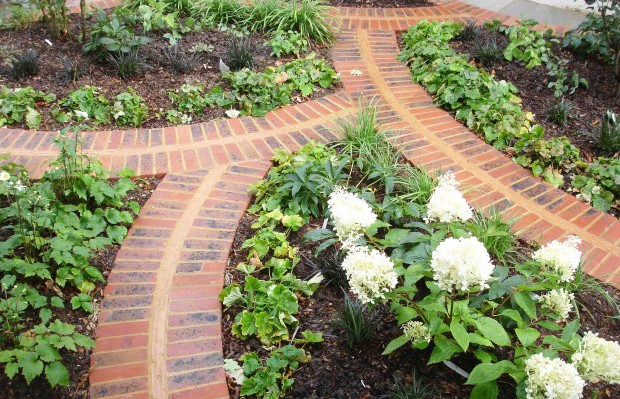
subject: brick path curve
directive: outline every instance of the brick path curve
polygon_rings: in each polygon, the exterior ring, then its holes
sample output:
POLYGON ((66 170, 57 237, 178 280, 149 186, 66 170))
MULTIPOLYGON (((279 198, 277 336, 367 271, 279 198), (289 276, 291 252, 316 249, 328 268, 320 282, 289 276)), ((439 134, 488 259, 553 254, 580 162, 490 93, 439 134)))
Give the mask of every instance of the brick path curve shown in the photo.
MULTIPOLYGON (((398 52, 395 33, 423 19, 453 20, 498 19, 511 24, 515 19, 456 1, 440 0, 437 6, 411 9, 369 9, 341 8, 342 24, 333 52, 335 67, 341 74, 345 89, 337 94, 270 112, 266 117, 221 120, 189 126, 86 133, 86 150, 114 172, 128 165, 141 176, 165 176, 131 228, 116 259, 100 309, 96 346, 91 359, 91 398, 218 399, 229 398, 222 365, 221 308, 217 296, 222 287, 224 272, 236 227, 250 200, 246 192, 247 186, 266 175, 274 149, 281 147, 293 151, 310 140, 325 142, 337 139, 336 119, 355 113, 358 95, 374 99, 380 108, 379 118, 409 160, 432 171, 453 169, 465 188, 467 198, 479 209, 497 208, 507 217, 519 217, 516 229, 521 236, 543 242, 573 233, 584 239, 583 247, 589 272, 594 275, 616 272, 620 263, 620 224, 615 218, 594 209, 537 178, 488 145, 444 111, 434 106, 422 87, 412 82, 408 68, 395 59, 398 52), (363 71, 361 76, 350 75, 352 69, 363 71)), ((11 154, 11 160, 25 164, 35 177, 40 176, 55 153, 52 143, 55 133, 0 129, 0 149, 11 154)), ((89 0, 90 4, 112 7, 117 0, 89 0)), ((74 11, 79 2, 72 0, 68 3, 74 11)), ((617 275, 606 279, 619 284, 617 275)), ((552 27, 561 34, 564 27, 552 27)))

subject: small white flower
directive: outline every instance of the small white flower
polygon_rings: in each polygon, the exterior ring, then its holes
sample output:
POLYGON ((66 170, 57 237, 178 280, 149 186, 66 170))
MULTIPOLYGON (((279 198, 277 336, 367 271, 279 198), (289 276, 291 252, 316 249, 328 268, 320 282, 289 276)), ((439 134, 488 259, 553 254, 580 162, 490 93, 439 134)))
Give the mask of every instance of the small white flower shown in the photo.
POLYGON ((15 185, 15 189, 18 191, 23 191, 26 187, 26 186, 22 184, 21 180, 17 180, 16 184, 15 185))
POLYGON ((449 237, 438 245, 438 247, 433 251, 431 261, 431 268, 433 272, 433 277, 440 288, 449 292, 456 290, 468 291, 472 286, 477 286, 482 290, 489 287, 487 283, 493 272, 494 266, 486 249, 482 243, 475 237, 461 238, 457 239, 449 237))
POLYGON ((389 291, 396 286, 398 279, 394 269, 394 264, 388 256, 381 252, 375 249, 370 250, 365 247, 355 247, 350 249, 342 265, 347 275, 351 291, 356 294, 359 300, 363 303, 373 303, 384 298, 385 292, 389 291))
POLYGON ((231 110, 228 110, 224 113, 230 118, 238 118, 240 115, 240 111, 233 109, 229 109, 231 110))
POLYGON ((4 171, 0 172, 0 181, 6 181, 10 179, 10 174, 8 172, 4 171))
POLYGON ((84 111, 79 110, 75 110, 74 112, 77 117, 83 118, 83 120, 88 120, 89 118, 88 113, 84 111))
POLYGON ((332 216, 337 234, 339 238, 342 242, 349 241, 356 241, 361 234, 377 220, 377 217, 368 203, 354 193, 347 192, 343 187, 336 187, 334 191, 330 194, 328 201, 328 207, 332 216))
POLYGON ((560 289, 556 289, 552 290, 545 294, 540 296, 540 300, 545 308, 557 314, 558 316, 557 320, 562 321, 567 319, 569 314, 572 309, 572 302, 574 299, 574 294, 568 292, 564 288, 560 289))
POLYGON ((469 206, 463 195, 458 189, 458 184, 453 173, 449 171, 438 178, 438 186, 434 190, 427 205, 427 218, 424 219, 428 223, 437 220, 441 222, 448 223, 455 220, 465 221, 469 219, 473 216, 473 211, 469 206))
POLYGON ((356 76, 360 76, 362 75, 362 71, 357 69, 352 69, 350 72, 351 75, 356 76))
POLYGON ((525 371, 527 375, 527 385, 526 389, 527 399, 577 399, 582 398, 582 394, 585 383, 574 366, 565 362, 559 358, 551 359, 545 357, 540 353, 532 356, 525 361, 525 371))
POLYGON ((533 254, 533 259, 541 263, 543 267, 546 271, 551 271, 557 273, 561 281, 566 282, 573 280, 576 271, 580 264, 582 252, 577 248, 582 240, 575 236, 569 236, 566 241, 562 242, 555 240, 542 247, 533 254))
POLYGON ((419 321, 409 321, 402 326, 403 331, 406 337, 413 342, 423 340, 430 343, 431 337, 430 332, 427 326, 423 323, 419 321))
POLYGON ((599 337, 595 333, 587 332, 584 336, 580 344, 579 350, 572 355, 571 360, 581 375, 584 379, 595 383, 601 380, 609 383, 620 384, 620 345, 616 342, 606 340, 599 337))

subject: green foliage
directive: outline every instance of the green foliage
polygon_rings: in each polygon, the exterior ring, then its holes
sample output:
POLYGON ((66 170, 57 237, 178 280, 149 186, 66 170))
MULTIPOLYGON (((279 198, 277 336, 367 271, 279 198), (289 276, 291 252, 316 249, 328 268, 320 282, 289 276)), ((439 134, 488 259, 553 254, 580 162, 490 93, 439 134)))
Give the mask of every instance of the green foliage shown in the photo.
POLYGON ((175 107, 175 112, 168 111, 167 118, 170 122, 175 123, 187 120, 187 121, 191 121, 191 115, 202 115, 205 107, 204 86, 201 84, 196 85, 184 84, 177 90, 168 92, 169 97, 175 107))
POLYGON ((581 77, 576 71, 573 71, 570 79, 566 67, 569 60, 556 58, 555 61, 551 61, 547 62, 547 75, 549 78, 548 88, 553 89, 555 98, 561 98, 565 93, 573 94, 580 86, 588 90, 589 84, 586 79, 581 77))
POLYGON ((257 353, 251 352, 244 354, 241 358, 243 365, 243 375, 246 377, 241 388, 241 396, 254 396, 267 399, 276 399, 284 397, 286 392, 294 383, 294 379, 290 378, 290 374, 300 366, 300 363, 306 363, 310 360, 310 356, 306 354, 304 350, 291 345, 286 345, 272 352, 271 356, 267 359, 262 361, 257 353))
POLYGON ((355 346, 359 346, 370 340, 372 336, 375 332, 378 324, 376 311, 370 310, 368 306, 355 299, 351 299, 345 291, 344 296, 344 305, 343 309, 334 323, 334 324, 345 332, 347 337, 347 344, 350 349, 355 346))
POLYGON ((110 54, 117 55, 120 53, 128 54, 137 51, 141 45, 149 43, 152 40, 148 37, 135 35, 129 25, 135 20, 131 13, 121 8, 117 8, 113 14, 109 15, 103 11, 99 12, 94 26, 90 30, 89 39, 85 44, 83 48, 85 53, 94 53, 97 59, 102 60, 108 58, 110 54))
POLYGON ((63 36, 69 34, 69 26, 68 17, 69 11, 65 1, 61 0, 42 0, 37 2, 38 7, 40 10, 42 15, 42 19, 46 22, 51 29, 53 35, 58 36, 63 36))
POLYGON ((237 0, 198 0, 192 4, 192 15, 197 18, 204 19, 210 26, 227 25, 240 25, 246 19, 249 12, 249 6, 237 0))
POLYGON ((14 57, 10 61, 9 70, 9 74, 13 79, 18 80, 28 77, 37 75, 39 69, 38 65, 38 61, 39 55, 35 50, 30 49, 21 53, 14 57))
POLYGON ((109 123, 111 116, 111 108, 109 102, 103 94, 100 94, 100 89, 93 86, 85 86, 70 92, 67 97, 60 100, 58 104, 74 118, 79 121, 91 120, 93 124, 109 123), (79 115, 77 113, 84 113, 88 116, 79 115))
POLYGON ((502 57, 502 52, 494 37, 487 40, 477 42, 474 50, 473 55, 474 59, 476 60, 486 67, 490 67, 493 63, 501 59, 502 57))
POLYGON ((616 115, 611 111, 609 109, 601 119, 601 127, 597 145, 603 152, 606 155, 612 156, 620 152, 620 124, 616 119, 616 115))
POLYGON ((31 26, 40 19, 40 11, 37 3, 29 0, 9 0, 4 3, 3 7, 0 8, 0 30, 11 29, 25 29, 31 26))
POLYGON ((227 49, 226 56, 226 63, 230 70, 234 72, 247 68, 251 69, 254 65, 252 51, 252 47, 249 38, 244 38, 232 37, 227 49))
POLYGON ((593 206, 604 211, 609 211, 612 207, 617 208, 620 206, 620 160, 617 158, 606 158, 600 157, 586 167, 583 172, 575 176, 571 184, 579 193, 578 197, 593 204, 593 206))
POLYGON ((0 126, 10 125, 24 121, 29 129, 36 129, 40 127, 42 121, 41 114, 36 109, 36 104, 43 102, 52 102, 56 97, 52 94, 46 94, 40 91, 35 90, 31 87, 12 89, 2 86, 0 89, 0 126))
MULTIPOLYGON (((519 61, 525 63, 527 70, 541 65, 549 59, 551 55, 550 43, 545 39, 545 34, 531 29, 530 28, 538 23, 533 20, 521 20, 518 25, 500 28, 500 31, 506 35, 509 40, 509 44, 504 51, 504 57, 509 61, 519 61)), ((551 35, 552 31, 548 30, 546 35, 551 35)))
POLYGON ((480 30, 480 27, 476 23, 477 21, 468 21, 464 24, 462 29, 456 38, 457 40, 466 41, 472 41, 478 38, 480 30))
POLYGON ((112 185, 101 163, 82 154, 78 128, 63 130, 55 142, 59 149, 59 157, 50 164, 51 168, 39 181, 26 185, 30 179, 24 169, 14 165, 2 168, 10 177, 0 183, 0 197, 3 205, 0 210, 7 238, 0 247, 1 294, 0 305, 0 322, 2 329, 0 335, 0 361, 7 376, 12 379, 19 373, 29 382, 43 375, 52 387, 69 385, 69 375, 62 358, 65 352, 94 347, 94 341, 75 331, 75 327, 54 318, 52 308, 67 308, 69 304, 74 311, 93 313, 91 292, 96 288, 95 284, 104 280, 102 272, 88 262, 96 253, 112 243, 120 244, 139 209, 138 203, 122 201, 128 191, 135 188, 133 182, 124 176, 112 185), (66 292, 68 302, 52 293, 61 291, 63 287, 71 287, 66 292), (28 330, 24 321, 27 314, 29 321, 28 330))
POLYGON ((548 119, 557 125, 563 127, 567 125, 571 112, 573 107, 571 102, 562 100, 561 101, 552 106, 546 111, 548 119))
POLYGON ((513 261, 517 253, 517 248, 518 244, 516 235, 511 231, 513 223, 504 221, 498 212, 491 211, 487 217, 477 213, 471 221, 467 223, 467 227, 478 240, 483 243, 488 252, 496 259, 505 264, 508 260, 513 261))
POLYGON ((412 380, 409 382, 401 376, 394 376, 394 383, 389 394, 385 395, 383 399, 434 399, 441 397, 432 383, 427 382, 426 380, 418 376, 416 371, 414 370, 412 374, 412 380))
POLYGON ((278 31, 272 33, 271 37, 267 43, 272 49, 271 55, 279 58, 282 56, 292 54, 299 58, 301 54, 307 52, 310 47, 309 41, 300 34, 300 33, 289 30, 288 32, 278 31))
POLYGON ((130 86, 126 87, 128 91, 118 94, 112 108, 112 115, 114 119, 119 126, 127 126, 140 127, 148 115, 148 108, 144 103, 144 99, 138 95, 136 91, 130 86))

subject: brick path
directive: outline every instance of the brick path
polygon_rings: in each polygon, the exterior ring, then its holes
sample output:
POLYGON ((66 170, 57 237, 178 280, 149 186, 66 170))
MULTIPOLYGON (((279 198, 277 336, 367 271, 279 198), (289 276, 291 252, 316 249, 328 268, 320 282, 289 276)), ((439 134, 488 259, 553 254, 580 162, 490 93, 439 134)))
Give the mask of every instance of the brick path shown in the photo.
MULTIPOLYGON (((326 142, 336 139, 336 119, 355 113, 358 94, 374 99, 380 108, 380 119, 409 160, 432 171, 452 169, 463 184, 468 198, 478 209, 498 208, 506 217, 520 218, 515 227, 523 237, 544 242, 572 233, 582 237, 588 272, 596 276, 617 271, 620 258, 620 224, 617 220, 546 184, 499 153, 443 111, 435 107, 421 86, 412 83, 408 68, 395 60, 398 52, 395 31, 402 30, 422 19, 498 19, 511 24, 510 18, 455 1, 442 1, 435 7, 412 9, 341 9, 342 24, 333 53, 335 65, 343 78, 344 88, 340 93, 271 112, 264 118, 239 118, 171 128, 86 133, 86 149, 114 172, 128 165, 141 176, 165 175, 128 234, 117 257, 101 307, 90 380, 92 398, 216 399, 229 397, 222 365, 221 307, 217 299, 237 223, 249 203, 246 187, 266 174, 273 151, 280 146, 292 151, 311 140, 326 142), (350 75, 352 69, 363 71, 361 76, 350 75)), ((34 176, 40 176, 55 153, 52 142, 55 133, 0 129, 0 149, 11 154, 11 160, 24 163, 34 176)), ((115 0, 95 0, 101 5, 110 6, 115 0)), ((617 276, 605 278, 619 284, 617 276)), ((563 27, 553 27, 561 34, 563 27)))

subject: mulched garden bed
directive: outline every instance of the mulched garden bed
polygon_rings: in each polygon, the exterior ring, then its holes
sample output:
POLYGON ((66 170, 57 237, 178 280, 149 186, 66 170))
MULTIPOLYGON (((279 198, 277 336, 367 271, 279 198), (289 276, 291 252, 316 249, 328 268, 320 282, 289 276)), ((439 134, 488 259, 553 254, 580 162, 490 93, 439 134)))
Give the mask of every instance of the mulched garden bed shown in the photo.
MULTIPOLYGON (((70 375, 70 383, 68 387, 61 387, 51 388, 45 378, 37 378, 28 385, 20 374, 12 380, 8 379, 3 370, 0 374, 0 399, 89 399, 89 385, 88 380, 90 369, 90 360, 91 350, 79 347, 77 352, 61 351, 63 362, 69 371, 70 375)), ((107 283, 103 282, 98 284, 93 293, 93 304, 96 312, 90 314, 81 309, 73 311, 53 308, 53 318, 75 326, 76 331, 94 339, 98 315, 98 307, 102 300, 105 287, 107 283)), ((129 192, 124 199, 125 203, 136 200, 142 207, 147 201, 161 180, 157 178, 136 179, 137 189, 129 192)), ((117 254, 121 245, 115 244, 101 251, 92 258, 90 264, 98 268, 107 280, 113 266, 117 254)), ((50 293, 50 295, 66 296, 67 291, 50 293)), ((40 287, 36 287, 43 293, 50 291, 40 287)), ((37 323, 38 318, 35 314, 31 322, 37 323)), ((26 314, 25 324, 28 324, 28 318, 26 314)))
POLYGON ((476 46, 494 39, 501 50, 502 56, 500 60, 494 61, 490 67, 478 66, 495 74, 497 80, 505 80, 514 84, 519 90, 524 110, 535 113, 536 122, 544 127, 547 138, 562 136, 567 136, 574 145, 579 148, 584 159, 589 161, 598 156, 602 155, 596 145, 597 138, 600 127, 600 120, 606 110, 610 109, 616 113, 620 112, 620 99, 614 95, 615 85, 611 67, 593 56, 585 58, 564 49, 557 43, 553 43, 552 50, 557 56, 568 60, 569 77, 575 71, 589 82, 589 89, 578 88, 574 94, 565 94, 565 101, 569 101, 573 106, 567 126, 560 127, 548 119, 548 109, 560 101, 553 96, 552 89, 547 88, 548 80, 546 67, 542 66, 529 69, 517 62, 510 62, 503 59, 503 52, 508 42, 507 38, 501 33, 480 26, 477 39, 470 41, 453 41, 452 45, 456 52, 470 54, 472 60, 476 50, 476 46))
POLYGON ((419 7, 425 7, 435 5, 431 1, 425 0, 330 0, 330 3, 335 6, 365 8, 396 8, 419 7))
MULTIPOLYGON (((179 50, 188 51, 196 44, 210 45, 214 48, 212 52, 202 53, 201 64, 188 74, 174 75, 172 69, 166 60, 163 52, 171 46, 162 34, 144 34, 141 24, 132 27, 136 35, 146 35, 154 40, 141 47, 140 53, 144 55, 146 62, 151 68, 127 80, 118 77, 112 64, 108 62, 96 62, 90 54, 84 54, 82 50, 83 44, 66 38, 56 39, 50 35, 44 23, 38 22, 29 28, 15 31, 0 31, 0 55, 4 58, 3 51, 18 52, 33 49, 40 53, 38 65, 40 69, 37 75, 17 81, 11 79, 6 70, 5 60, 0 58, 0 84, 12 88, 31 86, 46 93, 54 93, 58 101, 70 92, 83 86, 90 85, 100 87, 102 93, 113 104, 116 95, 127 90, 127 86, 132 86, 144 100, 150 111, 149 118, 143 123, 142 128, 151 128, 173 125, 166 120, 166 111, 174 108, 167 91, 177 89, 184 83, 196 84, 201 82, 205 87, 205 92, 216 86, 220 86, 225 90, 230 86, 221 76, 219 65, 220 58, 226 60, 227 49, 232 39, 232 33, 215 30, 186 33, 179 41, 179 50), (86 74, 76 83, 64 84, 57 78, 62 65, 61 56, 82 61, 86 67, 86 74), (46 39, 52 42, 52 46, 46 43, 46 39)), ((293 60, 294 56, 277 58, 270 56, 271 48, 264 45, 269 37, 254 32, 249 40, 253 50, 254 70, 261 71, 270 66, 275 66, 293 60)), ((43 122, 40 130, 56 130, 63 127, 49 115, 51 105, 40 105, 38 109, 42 114, 43 122)), ((203 115, 193 115, 192 124, 226 116, 223 108, 207 108, 203 115)), ((314 45, 310 51, 316 52, 318 58, 323 58, 331 63, 330 48, 314 45)), ((79 15, 71 15, 71 37, 80 37, 79 15)), ((327 89, 319 88, 310 98, 321 97, 337 90, 337 85, 327 89)), ((309 99, 305 98, 293 98, 295 102, 309 99)), ((25 124, 10 126, 25 128, 25 124)), ((106 125, 98 125, 100 130, 106 125)), ((115 128, 115 124, 107 127, 115 128)))
MULTIPOLYGON (((299 399, 352 399, 391 398, 389 394, 394 385, 394 375, 403 383, 411 382, 414 369, 417 376, 436 389, 434 398, 448 398, 461 399, 469 397, 471 388, 463 385, 466 380, 442 364, 426 365, 431 353, 431 348, 421 351, 403 347, 387 357, 381 355, 388 342, 402 333, 387 305, 377 306, 378 329, 369 342, 351 350, 347 348, 346 333, 333 324, 343 308, 343 291, 333 278, 329 284, 321 286, 310 299, 300 298, 299 332, 307 329, 323 333, 324 342, 304 347, 313 356, 310 362, 302 365, 293 375, 295 382, 285 397, 299 399)), ((577 296, 578 302, 588 307, 579 306, 582 331, 590 330, 607 339, 619 340, 620 318, 612 319, 616 314, 613 308, 601 295, 588 292, 577 296)), ((341 265, 335 251, 325 252, 317 259, 313 256, 316 243, 304 243, 301 239, 307 231, 323 226, 323 219, 315 219, 299 231, 288 236, 290 244, 298 247, 302 259, 293 272, 300 278, 305 279, 320 271, 329 276, 328 272, 341 265)), ((238 339, 231 334, 231 326, 237 313, 234 307, 223 312, 223 346, 225 358, 237 359, 247 351, 255 351, 261 355, 268 355, 258 341, 253 339, 245 341, 238 339)), ((246 260, 248 249, 240 249, 243 242, 255 233, 250 226, 255 220, 255 215, 245 214, 239 225, 229 259, 226 281, 241 283, 243 279, 235 267, 246 260)), ((620 385, 590 384, 584 391, 584 397, 592 397, 591 392, 600 391, 599 399, 620 399, 620 385)), ((514 382, 508 378, 500 379, 500 399, 514 399, 514 382)), ((469 372, 476 363, 473 359, 461 358, 455 363, 469 372)), ((240 399, 240 388, 229 379, 230 398, 240 399)), ((607 291, 620 301, 620 292, 608 286, 607 291)), ((523 242, 524 250, 529 247, 523 242)))

